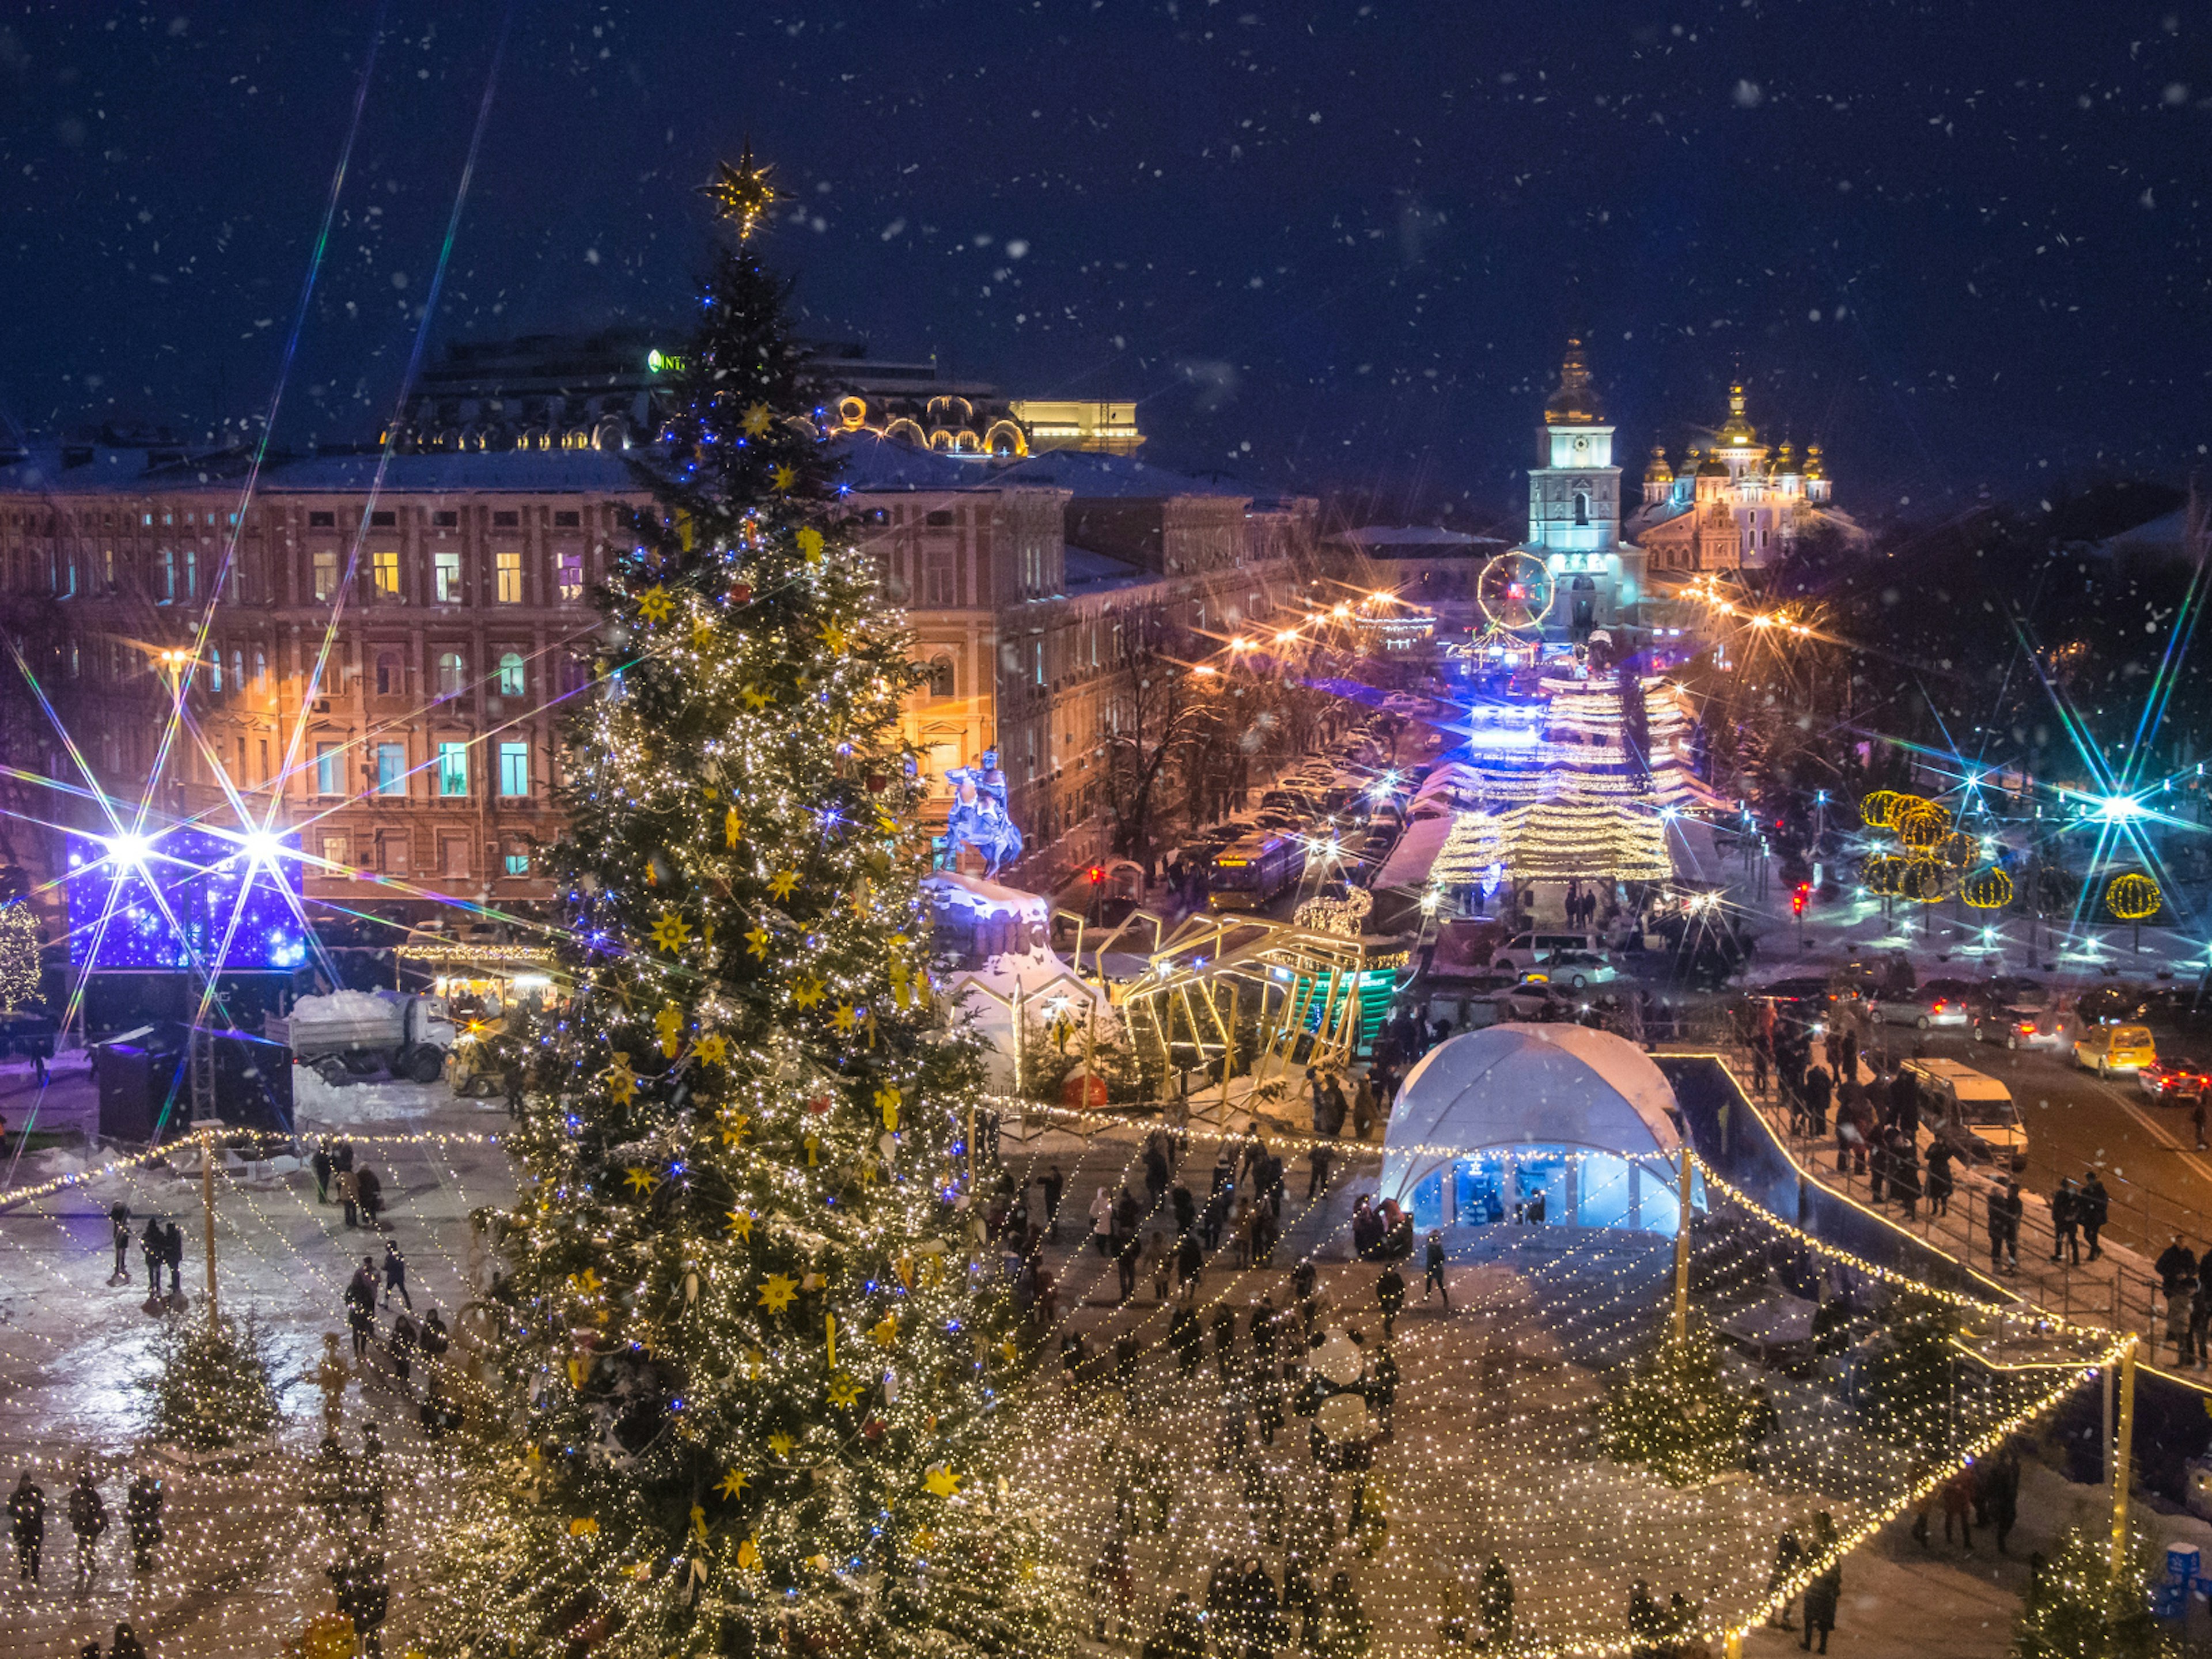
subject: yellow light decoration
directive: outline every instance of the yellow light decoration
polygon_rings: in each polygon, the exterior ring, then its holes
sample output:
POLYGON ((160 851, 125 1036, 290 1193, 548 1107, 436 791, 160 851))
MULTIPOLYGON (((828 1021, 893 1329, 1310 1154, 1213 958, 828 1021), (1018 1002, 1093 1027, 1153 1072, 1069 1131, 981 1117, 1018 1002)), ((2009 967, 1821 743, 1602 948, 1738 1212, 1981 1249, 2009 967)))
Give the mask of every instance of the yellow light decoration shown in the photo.
POLYGON ((1933 850, 1936 860, 1954 870, 1963 870, 1970 866, 1979 854, 1980 844, 1977 837, 1954 830, 1942 837, 1933 850))
POLYGON ((2000 909, 2012 902, 2014 893, 2014 884, 2008 873, 2000 868, 1991 866, 1974 874, 1962 884, 1961 893, 1966 903, 1973 908, 1988 910, 2000 909))
POLYGON ((1861 878, 1869 891, 1879 896, 1893 896, 1899 894, 1908 861, 1893 854, 1878 854, 1866 859, 1861 866, 1861 878))
POLYGON ((1930 859, 1921 858, 1907 860, 1899 878, 1898 895, 1917 902, 1929 904, 1939 902, 1948 891, 1948 873, 1942 865, 1930 859))
POLYGON ((1894 817, 1893 827, 1902 844, 1923 853, 1934 850, 1951 830, 1951 816, 1948 810, 1932 802, 1919 801, 1894 817))
POLYGON ((1891 827, 1895 809, 1901 798, 1897 792, 1884 789, 1874 791, 1861 801, 1861 817, 1868 828, 1884 829, 1891 827))
POLYGON ((2154 880, 2140 872, 2128 872, 2114 877, 2105 888, 2104 902, 2108 913, 2123 921, 2140 921, 2155 915, 2163 905, 2163 893, 2154 880))

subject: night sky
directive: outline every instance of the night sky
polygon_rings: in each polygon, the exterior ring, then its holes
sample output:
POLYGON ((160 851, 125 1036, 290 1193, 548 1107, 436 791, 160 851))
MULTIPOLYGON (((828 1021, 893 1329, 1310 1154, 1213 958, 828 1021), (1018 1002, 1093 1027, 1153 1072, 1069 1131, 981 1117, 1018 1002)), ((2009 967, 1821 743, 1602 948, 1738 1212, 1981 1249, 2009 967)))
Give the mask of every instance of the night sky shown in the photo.
POLYGON ((804 7, 699 0, 653 5, 268 0, 141 5, 0 6, 0 416, 34 434, 123 411, 189 426, 276 414, 285 441, 373 438, 402 383, 499 58, 427 350, 451 339, 647 322, 678 336, 709 237, 696 185, 747 135, 797 197, 765 251, 795 277, 805 329, 996 381, 1011 395, 1138 398, 1152 459, 1305 491, 1375 485, 1510 507, 1565 334, 1584 331, 1633 485, 1650 444, 1699 441, 1741 371, 1764 433, 1826 444, 1839 505, 1871 520, 1962 504, 1983 489, 2024 502, 2116 474, 2186 480, 2212 441, 2212 260, 2204 228, 2212 180, 2212 14, 2170 3, 2071 3, 1286 4, 1267 0, 830 0, 804 7), (289 374, 285 349, 380 16, 384 27, 333 228, 289 374))

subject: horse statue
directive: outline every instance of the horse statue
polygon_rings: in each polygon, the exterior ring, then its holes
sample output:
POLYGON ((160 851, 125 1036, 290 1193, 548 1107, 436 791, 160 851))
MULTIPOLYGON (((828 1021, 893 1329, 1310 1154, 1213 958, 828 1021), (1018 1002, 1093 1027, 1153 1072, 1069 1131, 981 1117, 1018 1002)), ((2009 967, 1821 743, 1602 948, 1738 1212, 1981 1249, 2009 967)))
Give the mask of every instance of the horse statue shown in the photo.
POLYGON ((1008 783, 999 766, 996 750, 985 750, 977 767, 949 769, 945 775, 956 792, 946 829, 946 862, 952 863, 963 847, 973 848, 985 861, 985 876, 990 878, 1021 856, 1024 837, 1008 815, 1008 783))

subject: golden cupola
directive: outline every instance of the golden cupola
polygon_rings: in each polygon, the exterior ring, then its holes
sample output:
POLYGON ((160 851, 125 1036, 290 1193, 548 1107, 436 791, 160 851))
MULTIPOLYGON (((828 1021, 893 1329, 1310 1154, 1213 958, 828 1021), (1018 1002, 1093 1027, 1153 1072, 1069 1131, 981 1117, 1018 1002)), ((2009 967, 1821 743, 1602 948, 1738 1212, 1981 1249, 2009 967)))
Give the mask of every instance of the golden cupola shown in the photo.
POLYGON ((1547 426, 1601 425, 1605 419, 1603 407, 1594 384, 1579 338, 1569 338, 1564 357, 1559 384, 1545 404, 1544 417, 1547 426))

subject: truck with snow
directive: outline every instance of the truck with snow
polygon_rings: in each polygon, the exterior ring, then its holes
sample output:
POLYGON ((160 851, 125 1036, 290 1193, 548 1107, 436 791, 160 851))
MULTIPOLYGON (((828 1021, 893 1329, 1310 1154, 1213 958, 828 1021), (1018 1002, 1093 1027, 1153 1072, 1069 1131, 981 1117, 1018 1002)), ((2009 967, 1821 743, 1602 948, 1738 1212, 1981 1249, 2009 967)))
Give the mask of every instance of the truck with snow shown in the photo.
POLYGON ((295 1063, 310 1066, 327 1083, 337 1086, 383 1071, 392 1077, 428 1085, 440 1079, 457 1042, 457 1033, 443 999, 398 992, 339 990, 328 994, 298 998, 288 1020, 270 1019, 265 1035, 289 1043, 295 1063))

